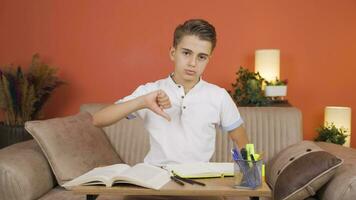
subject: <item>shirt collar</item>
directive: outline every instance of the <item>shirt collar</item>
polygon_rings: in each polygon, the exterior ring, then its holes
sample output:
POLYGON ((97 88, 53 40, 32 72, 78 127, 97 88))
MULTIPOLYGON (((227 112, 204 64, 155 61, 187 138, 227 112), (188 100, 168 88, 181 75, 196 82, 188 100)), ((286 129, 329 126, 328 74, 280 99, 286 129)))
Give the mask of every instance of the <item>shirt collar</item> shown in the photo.
MULTIPOLYGON (((174 74, 175 73, 171 73, 168 77, 167 79, 170 85, 174 86, 175 87, 179 87, 177 88, 183 87, 183 85, 177 84, 172 77, 174 74)), ((201 76, 199 80, 193 87, 193 88, 190 89, 193 90, 194 88, 198 88, 201 87, 202 83, 203 85, 204 79, 203 81, 201 76)))

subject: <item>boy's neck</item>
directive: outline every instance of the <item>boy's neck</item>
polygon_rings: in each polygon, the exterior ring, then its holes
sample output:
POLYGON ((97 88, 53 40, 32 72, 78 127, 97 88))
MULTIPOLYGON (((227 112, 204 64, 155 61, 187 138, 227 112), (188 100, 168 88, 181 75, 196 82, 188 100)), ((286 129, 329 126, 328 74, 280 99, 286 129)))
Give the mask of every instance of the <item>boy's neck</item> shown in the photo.
POLYGON ((192 81, 187 82, 187 81, 177 79, 176 75, 175 77, 173 72, 171 75, 172 80, 177 84, 182 85, 184 88, 185 94, 186 94, 200 81, 200 77, 198 80, 192 81))

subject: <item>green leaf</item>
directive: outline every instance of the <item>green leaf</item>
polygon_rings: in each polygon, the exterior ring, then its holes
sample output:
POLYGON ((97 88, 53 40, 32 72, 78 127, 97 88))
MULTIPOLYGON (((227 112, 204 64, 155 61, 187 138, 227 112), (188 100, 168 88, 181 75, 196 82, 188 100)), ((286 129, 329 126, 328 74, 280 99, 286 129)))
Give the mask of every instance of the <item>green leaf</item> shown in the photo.
POLYGON ((338 144, 342 145, 346 142, 346 138, 348 135, 344 134, 348 131, 345 128, 341 127, 342 128, 338 128, 332 123, 330 124, 326 124, 325 126, 321 126, 316 129, 316 131, 320 134, 313 140, 317 141, 321 141, 338 144))
POLYGON ((267 105, 271 102, 270 101, 267 97, 264 96, 263 92, 262 87, 264 80, 260 75, 259 73, 250 72, 249 70, 242 67, 241 66, 236 74, 237 75, 236 82, 232 84, 233 88, 234 91, 230 92, 231 95, 234 100, 238 106, 260 106, 267 105))

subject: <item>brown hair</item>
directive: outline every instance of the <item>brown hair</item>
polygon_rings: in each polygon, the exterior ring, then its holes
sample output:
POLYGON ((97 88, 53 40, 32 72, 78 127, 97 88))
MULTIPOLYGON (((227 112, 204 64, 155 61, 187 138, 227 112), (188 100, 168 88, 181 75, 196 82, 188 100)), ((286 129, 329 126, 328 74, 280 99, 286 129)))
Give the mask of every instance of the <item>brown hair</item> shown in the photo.
POLYGON ((177 47, 178 44, 184 36, 188 35, 192 35, 200 37, 199 38, 199 39, 211 42, 212 46, 212 51, 213 51, 216 45, 216 34, 214 26, 212 25, 208 22, 202 19, 191 19, 184 22, 184 23, 177 26, 174 33, 173 46, 173 47, 177 47))

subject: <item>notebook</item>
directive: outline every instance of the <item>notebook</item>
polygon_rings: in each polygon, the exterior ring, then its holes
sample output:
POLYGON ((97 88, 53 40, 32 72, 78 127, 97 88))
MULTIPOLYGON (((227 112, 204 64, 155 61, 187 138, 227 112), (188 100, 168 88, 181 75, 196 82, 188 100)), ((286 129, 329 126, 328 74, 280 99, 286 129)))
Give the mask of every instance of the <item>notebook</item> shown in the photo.
POLYGON ((199 163, 195 163, 173 164, 169 164, 164 167, 168 170, 172 171, 179 176, 185 178, 210 178, 217 177, 230 176, 234 176, 234 164, 229 162, 223 162, 225 163, 217 162, 210 162, 206 163, 203 162, 199 163))
POLYGON ((128 165, 124 164, 118 164, 102 167, 95 168, 92 170, 64 184, 63 187, 69 190, 76 186, 83 185, 103 185, 107 187, 111 187, 116 184, 119 185, 122 183, 131 184, 158 190, 170 181, 170 174, 165 170, 161 168, 147 164, 143 163, 139 163, 132 167, 128 165))

